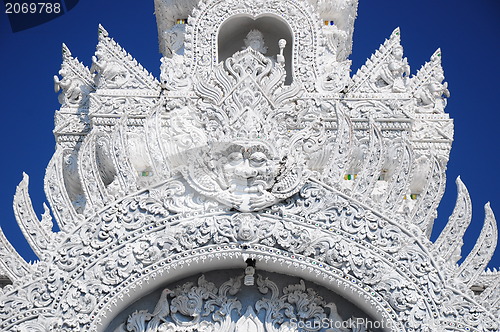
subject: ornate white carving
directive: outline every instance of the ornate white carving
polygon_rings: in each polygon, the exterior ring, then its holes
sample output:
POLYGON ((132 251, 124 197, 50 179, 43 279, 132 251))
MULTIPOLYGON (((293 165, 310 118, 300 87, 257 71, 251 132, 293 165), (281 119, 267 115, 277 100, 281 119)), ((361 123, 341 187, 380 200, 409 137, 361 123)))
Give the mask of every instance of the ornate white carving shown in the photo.
POLYGON ((54 76, 54 87, 56 92, 61 91, 58 99, 61 104, 61 109, 55 113, 55 124, 54 133, 59 142, 70 139, 74 136, 77 140, 79 136, 84 135, 89 129, 88 117, 89 99, 89 94, 95 90, 93 78, 88 68, 83 65, 78 59, 72 57, 69 48, 63 43, 62 50, 63 60, 59 74, 63 77, 54 76))
POLYGON ((436 257, 455 265, 461 258, 461 248, 463 244, 463 236, 472 219, 472 207, 470 197, 467 189, 459 177, 456 179, 457 189, 457 201, 452 214, 449 218, 448 222, 436 241, 433 245, 433 251, 436 257))
POLYGON ((61 94, 59 96, 59 101, 63 108, 85 107, 88 99, 88 94, 94 90, 94 86, 89 69, 76 59, 72 57, 69 49, 64 43, 62 47, 63 62, 59 74, 63 77, 60 80, 58 76, 54 76, 54 84, 55 92, 62 90, 61 94))
MULTIPOLYGON (((470 219, 470 198, 460 181, 456 209, 435 245, 428 240, 445 184, 445 171, 453 136, 453 123, 443 111, 448 94, 438 51, 413 78, 409 78, 409 65, 403 57, 398 28, 351 80, 348 56, 357 1, 338 0, 327 2, 280 0, 209 0, 203 3, 155 1, 160 30, 173 32, 175 15, 188 15, 182 53, 181 38, 162 44, 161 84, 100 28, 97 51, 90 71, 72 57, 64 45, 61 77, 55 80, 62 105, 56 116, 57 148, 46 170, 45 189, 50 208, 39 221, 32 208, 27 189, 27 177, 20 183, 15 198, 16 218, 40 260, 32 265, 23 261, 0 232, 0 271, 14 282, 0 291, 0 330, 103 331, 120 310, 147 293, 175 279, 209 269, 244 268, 246 258, 257 260, 259 268, 282 272, 321 284, 371 311, 372 317, 390 324, 389 331, 498 331, 498 272, 483 272, 497 242, 496 221, 488 205, 483 230, 473 251, 460 266, 455 266, 466 226, 470 219), (255 19, 261 16, 282 20, 290 27, 292 59, 286 59, 282 41, 275 62, 250 46, 218 62, 217 34, 223 23, 236 16, 255 19), (320 17, 336 20, 334 27, 321 27, 320 17), (61 231, 53 235, 50 211, 61 231), (285 83, 285 77, 293 77, 292 84, 285 83)), ((250 306, 238 306, 239 279, 230 280, 218 286, 201 278, 198 284, 164 292, 154 311, 140 311, 130 316, 122 331, 203 330, 293 331, 292 317, 305 320, 327 317, 339 320, 335 306, 324 303, 301 283, 278 289, 272 281, 256 280, 263 297, 250 306), (237 320, 229 314, 239 312, 237 320)))
POLYGON ((160 77, 162 84, 166 89, 171 91, 184 90, 190 90, 192 87, 192 80, 187 71, 187 67, 184 61, 185 58, 182 56, 177 54, 173 54, 171 58, 169 57, 163 57, 161 60, 161 73, 160 77))
POLYGON ((318 12, 322 21, 326 21, 324 27, 326 36, 328 40, 327 44, 334 55, 339 62, 346 60, 352 50, 352 40, 354 28, 354 22, 357 14, 358 0, 332 0, 328 1, 308 0, 308 1, 318 12))
MULTIPOLYGON (((83 218, 77 213, 82 213, 85 203, 83 198, 76 202, 69 197, 68 192, 69 186, 66 186, 64 171, 64 163, 70 163, 72 168, 77 168, 75 158, 64 158, 65 150, 62 146, 58 146, 47 167, 44 182, 45 192, 52 212, 60 229, 63 230, 70 228, 78 223, 83 218)), ((76 172, 72 174, 76 176, 76 172)))
POLYGON ((2 230, 0 228, 0 270, 1 274, 7 276, 11 281, 16 282, 29 275, 33 273, 32 267, 19 255, 15 249, 10 243, 5 236, 2 230))
POLYGON ((176 24, 169 29, 163 32, 163 37, 161 38, 165 44, 163 53, 168 57, 172 57, 175 54, 182 55, 184 52, 185 25, 186 23, 176 24))
MULTIPOLYGON (((177 28, 175 26, 178 20, 187 19, 191 14, 194 7, 198 4, 198 0, 154 0, 155 6, 155 12, 158 28, 159 51, 165 56, 169 56, 176 50, 170 48, 171 43, 172 31, 175 34, 177 28)), ((173 43, 176 44, 177 40, 173 43)))
POLYGON ((96 71, 95 82, 98 89, 150 89, 154 91, 159 90, 159 85, 156 79, 139 64, 112 39, 109 36, 107 31, 101 26, 99 26, 98 33, 99 41, 95 55, 92 59, 92 65, 91 72, 96 71))
POLYGON ((105 137, 98 138, 98 134, 92 132, 87 138, 80 151, 80 157, 78 160, 78 170, 82 183, 82 188, 85 195, 86 202, 84 214, 89 215, 105 206, 106 203, 110 202, 111 198, 107 191, 100 172, 107 167, 101 163, 101 167, 98 166, 97 148, 99 138, 103 145, 105 137))
POLYGON ((23 172, 23 179, 16 189, 16 193, 14 197, 14 211, 16 219, 25 237, 33 250, 38 257, 41 258, 45 251, 49 249, 54 237, 52 230, 53 225, 51 216, 47 206, 44 203, 44 213, 42 216, 42 220, 40 221, 34 212, 28 190, 29 177, 23 172))
POLYGON ((298 327, 302 326, 315 331, 333 331, 325 328, 329 326, 340 331, 365 331, 366 327, 360 322, 356 325, 356 317, 351 317, 352 325, 343 320, 337 312, 337 307, 335 303, 326 303, 320 295, 314 290, 306 287, 303 279, 297 284, 291 284, 280 289, 276 283, 259 275, 257 279, 257 288, 261 298, 255 302, 255 306, 248 306, 244 314, 240 314, 243 308, 238 295, 242 286, 241 277, 231 279, 223 283, 218 287, 213 283, 206 280, 203 274, 195 286, 191 281, 173 289, 164 289, 152 313, 145 310, 136 311, 127 318, 127 322, 120 325, 114 332, 179 331, 210 331, 233 332, 239 331, 254 332, 276 332, 297 331, 298 327), (234 311, 239 314, 236 321, 231 318, 234 311), (263 322, 257 315, 263 310, 263 322), (353 325, 352 329, 339 327, 353 325))
POLYGON ((365 64, 358 71, 352 80, 352 85, 348 87, 348 92, 352 93, 361 92, 365 93, 376 92, 401 93, 407 91, 408 77, 410 73, 410 69, 406 58, 403 58, 403 49, 400 43, 400 30, 398 28, 394 30, 389 39, 387 39, 365 64))
MULTIPOLYGON (((393 309, 403 313, 413 308, 403 320, 410 322, 417 328, 428 321, 416 317, 433 317, 432 310, 446 310, 441 307, 414 306, 420 299, 429 298, 439 301, 440 295, 435 291, 443 286, 438 271, 433 265, 432 261, 419 246, 418 241, 396 224, 387 220, 383 220, 348 197, 317 185, 307 185, 298 197, 276 206, 278 214, 261 213, 257 214, 231 214, 192 219, 188 214, 170 219, 177 206, 190 207, 203 212, 203 200, 198 205, 185 201, 183 185, 172 181, 156 194, 143 194, 112 205, 102 212, 100 218, 89 219, 89 223, 74 230, 65 240, 57 245, 59 254, 54 256, 55 264, 47 273, 57 275, 58 279, 44 279, 55 287, 58 300, 54 303, 65 319, 60 328, 70 330, 77 326, 86 326, 91 311, 99 312, 105 303, 110 303, 108 296, 117 296, 117 291, 128 289, 132 278, 138 282, 139 273, 151 274, 165 264, 161 261, 172 263, 178 253, 200 248, 209 254, 214 250, 231 253, 231 244, 243 243, 255 253, 268 252, 268 248, 273 247, 287 254, 293 264, 315 264, 318 268, 337 271, 343 276, 348 276, 376 291, 377 302, 386 299, 393 309), (177 220, 177 226, 173 228, 161 220, 177 220), (432 287, 427 283, 415 283, 421 278, 432 281, 432 287), (59 283, 60 278, 66 279, 65 286, 59 283), (87 313, 82 316, 75 316, 76 312, 87 313), (91 262, 82 257, 95 257, 91 262), (313 219, 317 226, 308 226, 313 219)), ((266 261, 257 254, 254 259, 266 261)), ((5 309, 12 308, 8 301, 5 309)), ((42 264, 37 269, 46 269, 42 264)))
POLYGON ((444 77, 444 72, 441 65, 441 51, 439 48, 432 56, 430 62, 427 63, 418 71, 416 76, 412 78, 411 83, 412 89, 414 94, 417 98, 417 112, 422 113, 431 113, 442 114, 446 105, 446 101, 445 97, 450 97, 450 94, 447 88, 447 82, 443 83, 444 77))
POLYGON ((456 276, 465 282, 469 286, 473 285, 477 278, 485 269, 487 264, 490 260, 495 250, 498 238, 498 231, 495 217, 490 207, 489 202, 485 206, 485 215, 486 213, 484 224, 476 244, 472 250, 462 263, 456 273, 456 276))
POLYGON ((256 51, 266 55, 268 48, 265 44, 265 41, 262 32, 256 29, 249 31, 244 41, 245 45, 243 49, 250 47, 256 51))
POLYGON ((318 16, 307 3, 288 0, 284 1, 279 0, 267 1, 260 0, 241 6, 240 2, 235 1, 213 1, 201 2, 198 8, 194 9, 186 31, 185 54, 185 63, 190 74, 196 73, 201 77, 207 77, 218 64, 216 39, 212 37, 217 35, 220 27, 229 17, 240 15, 249 16, 254 19, 262 15, 273 16, 285 20, 289 26, 292 33, 294 42, 292 63, 294 68, 293 77, 299 84, 304 86, 309 91, 313 91, 318 77, 317 64, 313 61, 316 57, 316 53, 320 45, 320 20, 318 16))
MULTIPOLYGON (((494 313, 497 318, 500 314, 500 307, 499 309, 500 299, 500 277, 498 271, 486 271, 483 275, 488 273, 492 280, 493 280, 491 284, 487 285, 486 289, 480 294, 480 301, 489 309, 494 313)), ((475 282, 480 285, 484 285, 478 277, 475 282)))
POLYGON ((286 88, 283 84, 284 76, 283 66, 272 61, 250 47, 225 61, 225 66, 219 65, 208 83, 200 79, 195 87, 201 99, 198 104, 201 121, 207 135, 208 149, 194 150, 187 151, 181 172, 194 189, 223 203, 243 211, 259 210, 293 194, 298 191, 306 179, 305 160, 307 140, 312 139, 321 128, 313 122, 298 130, 292 134, 290 129, 296 128, 300 118, 294 114, 295 105, 291 102, 301 93, 296 84, 286 88), (287 127, 286 121, 292 122, 287 127))
POLYGON ((419 227, 427 237, 430 237, 434 221, 437 216, 437 209, 440 200, 444 192, 445 182, 445 174, 443 171, 443 167, 440 161, 437 157, 425 158, 421 158, 427 167, 423 169, 427 171, 425 174, 425 179, 422 184, 424 184, 418 192, 417 201, 410 214, 410 218, 411 222, 419 227))

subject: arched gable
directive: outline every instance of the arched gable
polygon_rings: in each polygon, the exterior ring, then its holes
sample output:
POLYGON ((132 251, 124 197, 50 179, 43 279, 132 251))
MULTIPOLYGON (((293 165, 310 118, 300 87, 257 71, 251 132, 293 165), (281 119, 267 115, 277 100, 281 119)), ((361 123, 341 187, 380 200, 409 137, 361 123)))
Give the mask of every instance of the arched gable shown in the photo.
POLYGON ((231 17, 244 16, 254 19, 267 15, 272 15, 280 18, 289 25, 293 38, 292 62, 294 82, 296 80, 308 90, 313 90, 318 74, 316 59, 320 45, 321 28, 319 17, 306 2, 286 0, 262 1, 256 1, 246 2, 244 6, 237 0, 230 1, 210 1, 200 4, 199 8, 195 9, 186 30, 185 43, 185 55, 190 74, 207 77, 218 63, 217 39, 222 25, 231 17))

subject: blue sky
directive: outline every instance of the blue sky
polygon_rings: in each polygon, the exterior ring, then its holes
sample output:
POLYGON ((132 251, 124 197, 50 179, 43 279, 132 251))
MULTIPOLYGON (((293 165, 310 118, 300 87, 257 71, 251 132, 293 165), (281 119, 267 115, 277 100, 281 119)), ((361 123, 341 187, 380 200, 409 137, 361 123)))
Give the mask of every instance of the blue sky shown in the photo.
MULTIPOLYGON (((390 34, 396 26, 401 28, 402 44, 414 75, 439 46, 442 50, 444 70, 451 94, 446 110, 455 121, 455 138, 448 167, 447 190, 440 207, 432 238, 435 239, 452 212, 456 197, 455 179, 459 174, 470 191, 473 205, 473 218, 471 228, 467 231, 463 252, 468 253, 472 248, 479 234, 484 218, 484 204, 489 200, 500 221, 500 184, 498 135, 500 131, 499 99, 500 57, 500 3, 496 0, 422 0, 418 1, 384 0, 360 0, 357 20, 355 25, 352 70, 356 71, 390 34)), ((17 185, 21 180, 23 171, 30 175, 30 190, 36 213, 43 212, 42 204, 45 200, 43 189, 43 178, 46 166, 54 150, 55 143, 52 132, 54 111, 59 108, 52 77, 59 71, 61 60, 61 43, 66 43, 73 54, 89 67, 97 42, 97 28, 99 23, 105 27, 113 38, 155 76, 159 76, 160 55, 158 49, 153 0, 81 0, 72 10, 53 20, 28 30, 12 33, 3 10, 0 14, 0 93, 2 119, 0 126, 3 155, 0 165, 0 215, 0 224, 9 239, 27 260, 34 259, 15 222, 12 207, 12 199, 17 185)), ((498 249, 489 266, 500 266, 500 253, 498 249)))

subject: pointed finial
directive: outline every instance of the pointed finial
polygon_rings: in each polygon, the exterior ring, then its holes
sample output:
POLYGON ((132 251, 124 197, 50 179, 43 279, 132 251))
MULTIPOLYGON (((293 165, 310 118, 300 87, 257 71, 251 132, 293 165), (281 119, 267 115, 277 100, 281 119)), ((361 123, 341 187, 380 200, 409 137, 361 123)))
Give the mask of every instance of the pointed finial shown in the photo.
POLYGON ((72 54, 71 52, 65 43, 63 43, 62 46, 62 54, 63 62, 68 60, 72 58, 72 54))
POLYGON ((23 177, 22 182, 23 182, 27 185, 29 182, 29 177, 27 173, 23 172, 23 177))
POLYGON ((108 37, 109 34, 108 33, 106 29, 100 24, 99 23, 98 30, 98 36, 99 38, 104 37, 108 37))
POLYGON ((396 38, 400 38, 400 28, 398 27, 395 29, 394 30, 391 35, 391 39, 396 38))
POLYGON ((466 191, 467 189, 465 185, 461 179, 460 175, 458 176, 457 177, 455 182, 457 187, 457 190, 460 194, 460 191, 465 189, 466 191))
POLYGON ((29 177, 24 171, 23 173, 23 178, 18 185, 16 189, 16 193, 23 188, 27 188, 29 183, 29 177))
POLYGON ((401 46, 401 42, 400 29, 398 26, 396 29, 394 29, 389 38, 386 42, 389 47, 400 46, 401 46))
POLYGON ((442 53, 440 48, 438 48, 433 54, 431 57, 431 61, 437 62, 440 63, 441 61, 441 57, 442 53))
POLYGON ((62 53, 63 57, 68 57, 72 55, 71 52, 68 47, 65 43, 62 43, 62 53))

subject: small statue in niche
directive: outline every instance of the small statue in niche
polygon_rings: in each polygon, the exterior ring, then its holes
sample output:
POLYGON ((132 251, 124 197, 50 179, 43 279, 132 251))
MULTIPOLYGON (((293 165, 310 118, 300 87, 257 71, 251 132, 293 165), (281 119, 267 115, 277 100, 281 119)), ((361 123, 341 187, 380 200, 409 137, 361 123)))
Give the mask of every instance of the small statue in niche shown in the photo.
POLYGON ((262 54, 266 54, 269 48, 265 45, 265 41, 262 32, 256 29, 254 29, 249 32, 244 40, 244 45, 243 49, 250 47, 256 51, 262 53, 262 54))
POLYGON ((284 64, 285 62, 285 58, 283 53, 285 46, 286 48, 286 43, 287 43, 285 39, 280 39, 278 43, 279 49, 280 49, 280 53, 277 56, 277 62, 280 64, 284 64))
POLYGON ((444 97, 450 98, 450 93, 448 89, 448 83, 446 82, 442 83, 445 77, 441 74, 434 78, 428 83, 423 86, 417 91, 416 96, 418 101, 418 105, 422 107, 418 110, 423 113, 443 113, 446 105, 446 100, 444 97))
POLYGON ((54 78, 54 88, 55 92, 62 91, 58 98, 59 102, 63 105, 74 106, 79 106, 84 100, 84 95, 88 94, 89 91, 83 91, 82 89, 86 85, 79 80, 73 77, 69 77, 69 72, 64 68, 59 71, 59 75, 61 75, 62 79, 55 75, 54 78))
MULTIPOLYGON (((247 35, 244 41, 245 46, 242 47, 242 49, 247 49, 249 47, 262 54, 266 54, 269 48, 265 45, 265 41, 262 32, 256 29, 252 29, 247 35)), ((272 57, 267 57, 275 63, 276 62, 280 64, 284 65, 285 59, 283 52, 285 48, 287 43, 285 39, 281 39, 278 41, 278 45, 280 52, 276 56, 276 58, 272 57)))
POLYGON ((375 83, 382 91, 395 92, 406 92, 406 78, 410 73, 410 68, 406 58, 403 58, 403 49, 401 45, 397 45, 393 47, 390 59, 386 65, 382 67, 378 76, 375 83))
POLYGON ((173 54, 183 55, 184 53, 185 23, 178 23, 173 26, 169 29, 163 32, 165 44, 165 53, 168 57, 175 55, 173 54))
POLYGON ((109 61, 107 57, 103 51, 98 50, 95 56, 92 56, 92 63, 91 72, 97 71, 98 75, 96 75, 95 80, 96 85, 105 84, 107 88, 120 88, 127 82, 129 78, 129 74, 127 70, 121 65, 113 61, 109 61))

